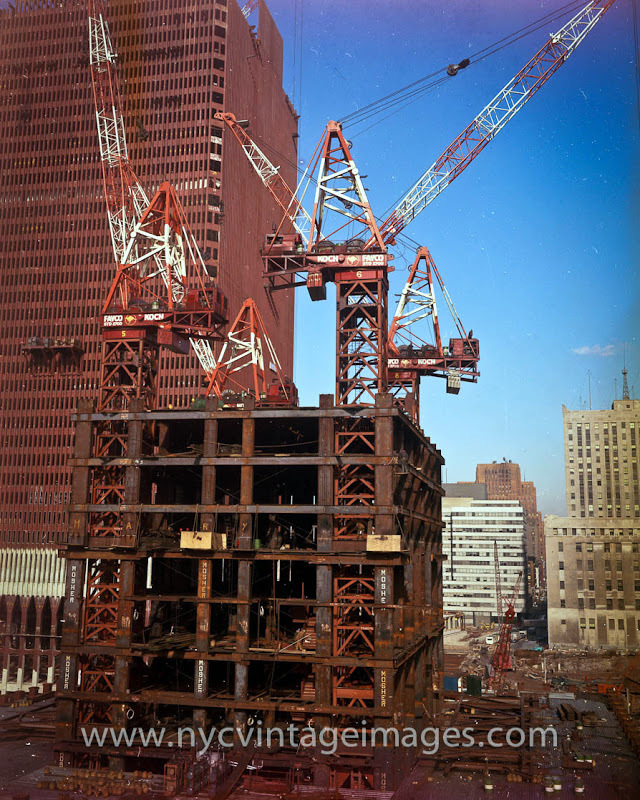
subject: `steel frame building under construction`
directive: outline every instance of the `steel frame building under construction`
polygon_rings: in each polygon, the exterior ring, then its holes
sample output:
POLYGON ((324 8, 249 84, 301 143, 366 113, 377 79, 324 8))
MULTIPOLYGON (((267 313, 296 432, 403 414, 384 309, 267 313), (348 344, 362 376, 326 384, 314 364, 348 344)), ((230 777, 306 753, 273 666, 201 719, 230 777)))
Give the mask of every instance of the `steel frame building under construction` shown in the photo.
MULTIPOLYGON (((249 400, 243 409, 220 409, 212 398, 204 410, 146 411, 132 406, 126 417, 127 456, 119 462, 126 473, 125 504, 117 508, 95 502, 95 483, 106 460, 94 457, 100 429, 112 415, 97 412, 85 401, 78 414, 70 536, 66 623, 63 636, 58 745, 63 765, 110 765, 126 770, 148 767, 187 774, 171 745, 129 757, 116 747, 87 749, 79 731, 80 726, 152 727, 163 720, 176 738, 178 726, 246 726, 248 717, 270 727, 290 724, 332 726, 361 724, 419 726, 436 711, 442 674, 442 609, 440 503, 440 453, 387 395, 380 394, 374 406, 354 414, 323 395, 319 408, 259 409, 249 400), (121 514, 122 537, 100 536, 99 519, 116 510, 121 514)), ((369 754, 346 755, 310 769, 317 786, 385 787, 389 765, 376 769, 369 754)), ((284 776, 292 765, 280 755, 272 758, 284 776)))

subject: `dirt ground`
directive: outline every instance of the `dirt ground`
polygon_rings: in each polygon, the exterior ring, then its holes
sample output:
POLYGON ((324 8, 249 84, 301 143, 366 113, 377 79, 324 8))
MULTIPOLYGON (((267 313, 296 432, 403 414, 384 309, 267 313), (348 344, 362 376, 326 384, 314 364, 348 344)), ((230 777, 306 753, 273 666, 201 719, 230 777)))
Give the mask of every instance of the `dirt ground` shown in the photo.
MULTIPOLYGON (((512 643, 513 670, 507 674, 507 683, 522 691, 547 691, 551 689, 590 692, 596 692, 598 683, 619 684, 634 656, 606 652, 592 653, 569 651, 545 650, 541 652, 526 648, 534 645, 521 640, 512 643)), ((485 640, 487 635, 499 636, 498 629, 491 631, 469 628, 465 630, 444 633, 445 675, 485 675, 496 645, 486 645, 485 640)), ((633 673, 640 675, 640 664, 633 673)))
POLYGON ((9 785, 14 785, 20 778, 52 763, 53 755, 53 747, 51 742, 24 740, 22 736, 14 741, 9 741, 0 738, 0 791, 8 789, 9 785))
POLYGON ((53 762, 53 732, 54 708, 51 700, 23 708, 0 707, 0 791, 5 790, 10 786, 15 787, 23 777, 53 762))

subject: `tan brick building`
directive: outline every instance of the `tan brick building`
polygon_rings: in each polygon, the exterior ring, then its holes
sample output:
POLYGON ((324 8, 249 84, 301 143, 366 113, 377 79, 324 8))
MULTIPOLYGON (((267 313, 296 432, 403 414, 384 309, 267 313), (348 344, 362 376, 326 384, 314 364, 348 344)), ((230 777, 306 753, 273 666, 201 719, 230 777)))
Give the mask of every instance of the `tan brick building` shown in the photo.
POLYGON ((546 516, 545 523, 547 570, 549 644, 553 646, 636 649, 640 644, 640 490, 638 478, 637 444, 640 425, 640 400, 615 400, 611 410, 571 411, 563 406, 567 517, 546 516))
POLYGON ((637 448, 640 431, 640 400, 615 400, 611 410, 572 411, 563 406, 563 415, 567 512, 570 516, 627 519, 640 518, 640 484, 638 478, 637 448))

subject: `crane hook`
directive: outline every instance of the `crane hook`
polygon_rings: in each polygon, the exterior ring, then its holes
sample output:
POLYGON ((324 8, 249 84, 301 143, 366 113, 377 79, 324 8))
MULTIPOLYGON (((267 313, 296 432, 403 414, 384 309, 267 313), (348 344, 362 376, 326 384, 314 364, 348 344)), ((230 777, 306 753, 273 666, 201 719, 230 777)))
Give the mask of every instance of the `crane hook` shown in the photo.
POLYGON ((451 77, 456 75, 460 69, 466 68, 470 63, 470 59, 464 58, 460 63, 456 64, 452 64, 448 65, 447 70, 447 74, 451 77))

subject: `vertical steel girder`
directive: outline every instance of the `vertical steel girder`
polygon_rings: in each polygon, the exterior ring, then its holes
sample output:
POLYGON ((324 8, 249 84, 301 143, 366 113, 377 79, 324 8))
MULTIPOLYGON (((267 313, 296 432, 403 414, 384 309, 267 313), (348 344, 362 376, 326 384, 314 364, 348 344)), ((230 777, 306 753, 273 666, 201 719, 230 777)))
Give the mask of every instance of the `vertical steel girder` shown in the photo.
MULTIPOLYGON (((130 620, 126 623, 128 604, 123 601, 122 562, 114 558, 88 560, 84 613, 79 633, 79 643, 85 647, 113 648, 111 652, 86 653, 78 659, 79 688, 84 697, 78 701, 75 711, 75 725, 124 725, 124 709, 104 699, 128 684, 128 664, 114 654, 115 647, 130 635, 130 620), (96 693, 96 700, 86 700, 86 694, 96 693)), ((135 331, 133 338, 112 339, 103 338, 99 410, 105 412, 121 412, 135 408, 148 410, 154 407, 156 398, 157 348, 144 331, 135 331)), ((113 417, 96 424, 92 448, 94 457, 102 459, 102 464, 92 469, 89 486, 90 501, 93 505, 120 506, 136 498, 131 497, 126 467, 112 464, 114 460, 139 455, 150 440, 151 430, 137 430, 130 421, 113 417)), ((119 512, 107 509, 90 513, 87 533, 90 539, 108 542, 130 542, 131 521, 126 526, 119 512)), ((83 758, 77 754, 72 757, 74 765, 80 766, 83 758)))
POLYGON ((359 405, 374 404, 376 395, 387 391, 388 382, 387 369, 387 307, 388 281, 385 270, 371 271, 369 278, 344 278, 336 276, 337 301, 336 340, 336 405, 359 405))
MULTIPOLYGON (((82 633, 82 637, 84 645, 116 646, 120 584, 120 562, 115 560, 89 561, 82 633)), ((80 691, 84 693, 92 692, 109 695, 114 691, 115 667, 115 656, 104 653, 85 656, 80 660, 80 691)), ((77 710, 77 724, 113 723, 112 704, 99 701, 80 700, 77 710)))
MULTIPOLYGON (((341 464, 335 468, 334 479, 334 505, 350 507, 359 506, 363 509, 359 515, 350 514, 342 516, 338 513, 334 518, 334 539, 362 540, 366 534, 375 500, 375 466, 366 464, 341 464)), ((370 418, 357 418, 336 420, 335 429, 335 452, 338 457, 345 455, 375 455, 375 429, 370 418)))
POLYGON ((373 577, 365 572, 361 575, 357 568, 345 568, 340 575, 334 576, 333 627, 333 656, 354 656, 363 658, 363 667, 337 667, 333 669, 333 703, 337 706, 353 707, 357 706, 367 708, 374 705, 374 670, 366 665, 367 657, 372 658, 375 654, 374 632, 375 628, 374 611, 375 587, 373 577))
MULTIPOLYGON (((98 411, 125 411, 134 399, 142 403, 144 408, 151 408, 155 405, 157 368, 157 348, 143 333, 142 338, 126 339, 103 339, 100 395, 98 411)), ((125 501, 125 478, 126 468, 106 462, 93 470, 91 486, 91 501, 97 505, 122 505, 125 501)), ((126 457, 129 426, 126 421, 111 419, 100 424, 95 431, 94 457, 111 460, 126 457)), ((89 536, 99 538, 122 536, 122 524, 119 512, 106 510, 91 514, 89 536)))

